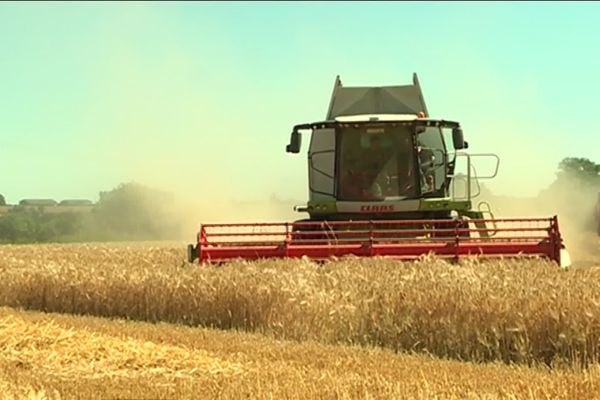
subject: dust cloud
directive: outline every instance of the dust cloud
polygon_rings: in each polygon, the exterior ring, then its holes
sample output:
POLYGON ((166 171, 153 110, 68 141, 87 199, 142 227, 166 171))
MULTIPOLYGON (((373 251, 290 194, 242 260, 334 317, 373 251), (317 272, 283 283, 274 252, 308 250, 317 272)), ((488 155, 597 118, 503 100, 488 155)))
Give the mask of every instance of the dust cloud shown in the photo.
POLYGON ((174 219, 178 221, 180 228, 180 239, 192 240, 201 224, 210 223, 221 223, 284 222, 302 218, 302 215, 293 211, 294 201, 278 199, 274 197, 260 201, 245 201, 233 198, 207 199, 198 199, 179 193, 176 197, 176 205, 171 212, 174 219))
MULTIPOLYGON (((158 182, 152 175, 152 170, 149 167, 147 176, 138 173, 135 182, 159 191, 169 193, 168 199, 161 204, 153 203, 157 214, 162 220, 167 219, 172 222, 163 226, 176 227, 174 240, 184 240, 192 243, 201 224, 214 223, 276 222, 284 222, 304 218, 302 214, 293 211, 293 206, 301 203, 286 199, 282 199, 272 195, 263 199, 251 200, 245 199, 242 192, 237 197, 222 183, 232 179, 228 175, 213 176, 217 182, 211 182, 203 181, 201 177, 194 179, 176 179, 176 171, 169 184, 158 182)), ((172 229, 169 234, 174 234, 172 229)))
MULTIPOLYGON (((480 196, 474 199, 475 208, 482 201, 489 203, 496 218, 527 217, 547 217, 558 216, 560 230, 566 247, 575 265, 600 264, 600 240, 596 234, 594 209, 598 196, 597 188, 586 186, 574 179, 569 181, 556 182, 539 192, 536 196, 526 197, 518 197, 494 195, 490 190, 483 190, 480 196)), ((549 175, 554 171, 548 171, 549 175)))

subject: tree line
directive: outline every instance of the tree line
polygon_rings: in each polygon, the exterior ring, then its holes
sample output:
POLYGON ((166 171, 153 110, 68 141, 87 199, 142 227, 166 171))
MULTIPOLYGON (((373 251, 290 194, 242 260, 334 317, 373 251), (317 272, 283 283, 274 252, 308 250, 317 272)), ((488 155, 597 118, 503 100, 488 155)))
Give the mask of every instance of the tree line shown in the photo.
MULTIPOLYGON (((173 208, 171 195, 136 183, 125 183, 112 190, 100 192, 98 201, 89 212, 64 211, 55 213, 46 211, 41 207, 15 206, 0 216, 0 243, 26 243, 136 240, 166 240, 176 238, 180 231, 177 219, 172 217, 170 212, 173 208)), ((4 197, 0 195, 0 205, 5 204, 4 197)))

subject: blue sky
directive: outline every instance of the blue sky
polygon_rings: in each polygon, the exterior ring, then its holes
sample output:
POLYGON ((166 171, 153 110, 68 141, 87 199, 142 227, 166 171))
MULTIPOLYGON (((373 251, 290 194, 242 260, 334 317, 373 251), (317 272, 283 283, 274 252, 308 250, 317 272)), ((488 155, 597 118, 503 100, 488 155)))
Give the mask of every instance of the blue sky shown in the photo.
POLYGON ((390 3, 274 3, 157 3, 0 3, 0 156, 4 172, 0 179, 0 192, 12 203, 24 198, 97 198, 98 192, 130 180, 210 199, 262 200, 273 196, 301 201, 307 197, 306 156, 284 153, 292 125, 324 118, 336 74, 348 85, 389 85, 410 83, 412 72, 418 72, 431 116, 461 121, 472 152, 496 152, 501 156, 500 175, 487 185, 498 194, 532 195, 552 182, 557 163, 565 156, 581 156, 600 162, 600 141, 595 116, 600 83, 600 29, 596 28, 600 12, 600 3, 390 3))

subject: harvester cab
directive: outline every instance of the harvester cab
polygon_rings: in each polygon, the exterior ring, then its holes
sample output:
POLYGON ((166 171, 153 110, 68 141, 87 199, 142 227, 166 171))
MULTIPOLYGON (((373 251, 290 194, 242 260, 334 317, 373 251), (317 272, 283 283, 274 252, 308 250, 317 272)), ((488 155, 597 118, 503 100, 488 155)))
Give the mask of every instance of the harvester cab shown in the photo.
POLYGON ((317 259, 345 256, 382 256, 400 259, 414 259, 430 253, 455 260, 463 256, 498 257, 525 256, 550 258, 560 264, 565 252, 556 217, 546 218, 495 219, 489 210, 474 209, 472 203, 477 194, 478 180, 495 178, 500 160, 496 154, 470 154, 460 124, 454 121, 430 118, 416 73, 411 85, 375 87, 346 87, 336 78, 327 114, 323 121, 294 125, 286 152, 298 154, 301 150, 302 135, 310 134, 308 161, 309 198, 307 204, 295 208, 309 216, 292 223, 222 224, 202 225, 197 237, 197 245, 188 246, 188 260, 219 261, 235 258, 252 259, 278 257, 306 257, 317 259), (494 166, 487 176, 475 176, 472 160, 478 158, 492 159, 494 166))
MULTIPOLYGON (((309 202, 296 210, 309 213, 309 220, 336 220, 395 219, 408 220, 448 219, 452 216, 483 219, 482 212, 472 210, 472 177, 471 159, 474 155, 461 151, 469 147, 458 122, 429 118, 416 73, 412 85, 384 87, 343 87, 338 76, 335 84, 326 121, 296 125, 293 129, 287 151, 291 153, 299 153, 302 132, 312 132, 308 153, 309 181, 309 202), (462 179, 464 189, 462 195, 457 195, 454 177, 457 159, 466 158, 467 169, 462 179)), ((497 174, 499 159, 495 154, 479 154, 475 156, 493 158, 497 162, 490 179, 497 174)))

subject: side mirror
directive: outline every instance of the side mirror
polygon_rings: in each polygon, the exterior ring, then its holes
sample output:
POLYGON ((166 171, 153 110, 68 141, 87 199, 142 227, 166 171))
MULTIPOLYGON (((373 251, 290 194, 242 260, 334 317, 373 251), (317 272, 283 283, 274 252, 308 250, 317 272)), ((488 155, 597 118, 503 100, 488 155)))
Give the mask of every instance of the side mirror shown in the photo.
POLYGON ((293 131, 290 138, 290 142, 286 147, 286 152, 296 154, 300 152, 301 144, 301 136, 299 132, 297 131, 293 131))
POLYGON ((468 148, 468 144, 464 139, 463 130, 459 127, 455 127, 457 128, 453 128, 452 133, 453 145, 456 150, 464 149, 468 148))

